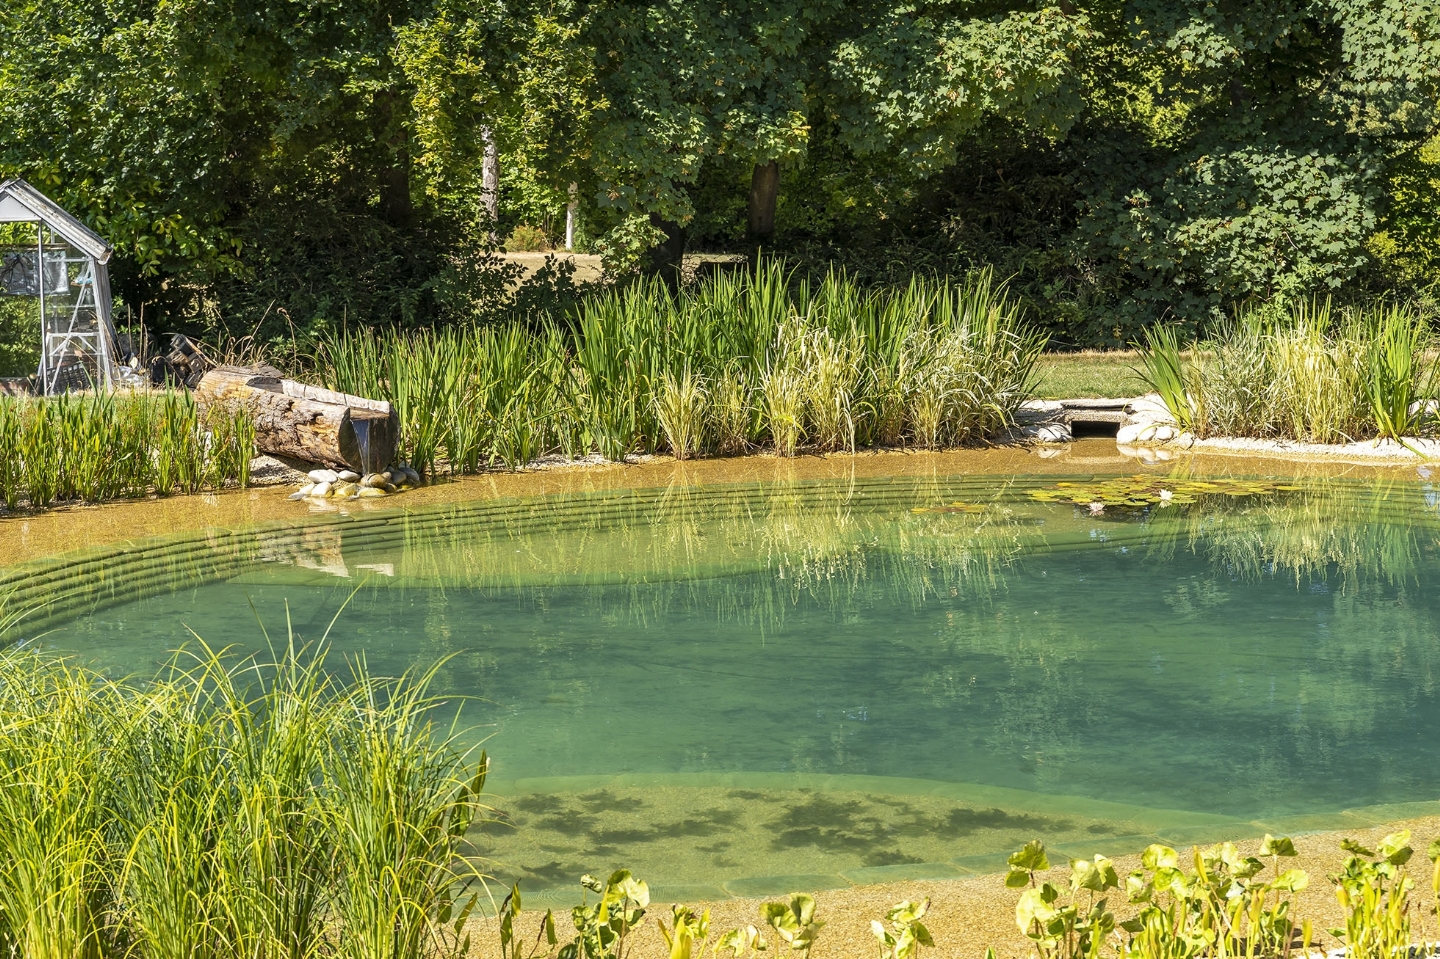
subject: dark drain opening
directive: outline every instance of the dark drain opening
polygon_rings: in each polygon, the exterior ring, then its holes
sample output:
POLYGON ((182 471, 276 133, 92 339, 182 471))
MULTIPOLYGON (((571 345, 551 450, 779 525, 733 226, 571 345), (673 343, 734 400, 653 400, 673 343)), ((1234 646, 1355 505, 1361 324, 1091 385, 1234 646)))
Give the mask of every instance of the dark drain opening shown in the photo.
POLYGON ((1122 423, 1115 421, 1108 421, 1081 419, 1072 419, 1070 424, 1072 436, 1076 438, 1115 438, 1122 423))

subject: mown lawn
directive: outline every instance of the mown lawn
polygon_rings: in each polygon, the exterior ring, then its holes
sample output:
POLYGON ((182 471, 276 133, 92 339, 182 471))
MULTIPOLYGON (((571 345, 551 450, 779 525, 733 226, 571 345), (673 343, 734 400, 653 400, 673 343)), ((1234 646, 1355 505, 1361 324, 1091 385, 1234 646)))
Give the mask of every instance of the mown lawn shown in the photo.
POLYGON ((1146 388, 1131 369, 1138 365, 1138 357, 1132 350, 1114 352, 1048 353, 1042 356, 1038 364, 1039 382, 1035 396, 1044 399, 1057 399, 1103 397, 1132 397, 1146 392, 1146 388))

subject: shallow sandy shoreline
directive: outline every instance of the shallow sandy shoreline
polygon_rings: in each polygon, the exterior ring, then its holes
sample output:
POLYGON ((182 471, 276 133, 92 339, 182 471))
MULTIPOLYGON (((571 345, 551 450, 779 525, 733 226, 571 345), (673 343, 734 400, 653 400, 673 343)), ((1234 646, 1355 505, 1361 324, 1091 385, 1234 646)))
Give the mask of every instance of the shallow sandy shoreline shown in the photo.
MULTIPOLYGON (((932 901, 927 923, 937 945, 924 956, 979 959, 990 945, 1001 959, 1021 959, 1034 953, 1015 925, 1014 912, 1018 891, 1005 888, 1001 874, 951 880, 899 883, 814 892, 819 916, 828 922, 811 954, 818 959, 876 956, 876 945, 868 924, 897 902, 929 897, 932 901)), ((1339 870, 1345 854, 1338 848, 1341 838, 1352 837, 1371 845, 1385 835, 1401 828, 1410 828, 1416 853, 1409 870, 1417 888, 1412 894, 1413 938, 1417 941, 1439 938, 1425 847, 1440 834, 1440 817, 1431 816, 1341 832, 1325 832, 1294 836, 1298 858, 1281 861, 1282 869, 1301 868, 1309 874, 1310 886, 1296 896, 1296 916, 1312 919, 1320 947, 1333 948, 1340 944, 1327 931, 1343 921, 1329 876, 1339 870)), ((760 925, 758 898, 686 903, 712 912, 712 929, 724 930, 748 924, 760 925)), ((668 954, 654 922, 659 918, 669 919, 669 902, 656 902, 635 939, 634 959, 664 959, 668 954)), ((489 918, 472 921, 472 957, 499 957, 496 922, 489 918)), ((518 923, 525 935, 534 937, 542 912, 527 910, 518 923)), ((1138 854, 1114 858, 1115 868, 1122 878, 1140 865, 1138 854)), ((1062 861, 1047 877, 1058 886, 1065 882, 1069 872, 1062 861)), ((1126 908, 1123 892, 1109 894, 1109 905, 1124 917, 1126 908)), ((568 913, 557 909, 557 931, 563 935, 571 930, 568 913)), ((1238 843, 1242 853, 1253 854, 1258 846, 1258 837, 1238 843)))

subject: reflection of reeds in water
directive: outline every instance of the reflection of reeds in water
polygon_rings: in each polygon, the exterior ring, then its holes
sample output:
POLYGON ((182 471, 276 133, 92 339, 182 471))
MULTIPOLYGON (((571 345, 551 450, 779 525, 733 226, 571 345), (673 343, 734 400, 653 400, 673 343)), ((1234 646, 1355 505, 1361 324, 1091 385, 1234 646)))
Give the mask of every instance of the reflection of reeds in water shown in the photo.
MULTIPOLYGON (((524 602, 542 602, 545 591, 558 586, 589 589, 610 613, 640 622, 679 612, 779 629, 799 603, 842 611, 854 603, 857 591, 875 589, 911 609, 959 597, 982 605, 1005 586, 1007 575, 1035 551, 1064 545, 1056 509, 1014 500, 1008 488, 940 479, 833 482, 781 482, 768 486, 687 486, 468 504, 375 518, 330 518, 305 525, 192 534, 26 564, 0 574, 22 603, 50 599, 46 620, 60 620, 85 610, 237 575, 261 564, 308 568, 307 576, 362 577, 379 568, 396 576, 374 576, 370 585, 513 592, 524 602), (944 505, 958 499, 989 504, 980 513, 910 513, 914 505, 944 505), (1039 510, 1053 522, 1044 533, 1023 524, 1028 511, 1039 510)), ((1209 557, 1217 570, 1244 582, 1285 575, 1302 584, 1336 576, 1343 592, 1371 579, 1392 585, 1415 582, 1434 535, 1406 509, 1405 488, 1311 486, 1302 492, 1238 499, 1216 497, 1199 507, 1154 510, 1145 522, 1115 526, 1112 537, 1143 542, 1152 560, 1169 561, 1179 549, 1209 557)))
POLYGON ((1212 503, 1199 510, 1158 510, 1149 521, 1147 543, 1156 559, 1167 560, 1178 546, 1208 556, 1217 568, 1242 581, 1254 582, 1269 577, 1292 577, 1297 587, 1335 577, 1346 591, 1373 580, 1395 586, 1416 583, 1425 549, 1436 544, 1440 523, 1427 523, 1406 497, 1417 492, 1411 484, 1370 484, 1361 489, 1346 483, 1330 488, 1318 481, 1308 484, 1303 491, 1212 503))
POLYGON ((786 483, 773 489, 672 487, 665 490, 539 501, 485 524, 409 520, 404 527, 404 580, 410 584, 490 590, 544 590, 558 584, 613 590, 619 584, 646 584, 635 593, 628 615, 643 621, 679 604, 692 611, 702 608, 723 620, 748 621, 770 629, 782 626, 788 609, 805 600, 841 608, 867 583, 884 584, 909 605, 963 593, 982 599, 998 586, 1003 569, 1021 549, 1019 535, 1001 505, 980 515, 911 515, 910 506, 925 499, 912 485, 859 490, 849 485, 786 483))

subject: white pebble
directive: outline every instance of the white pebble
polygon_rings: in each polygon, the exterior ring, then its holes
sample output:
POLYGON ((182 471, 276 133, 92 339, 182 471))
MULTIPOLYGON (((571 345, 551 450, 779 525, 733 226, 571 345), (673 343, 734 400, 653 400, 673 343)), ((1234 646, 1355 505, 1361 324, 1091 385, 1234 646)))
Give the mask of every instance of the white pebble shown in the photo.
POLYGON ((310 495, 314 497, 323 497, 328 496, 331 490, 332 486, 331 482, 323 481, 316 484, 312 489, 310 495))
POLYGON ((336 473, 337 480, 348 482, 356 482, 360 479, 360 475, 354 471, 350 470, 343 470, 336 473))
POLYGON ((310 479, 316 483, 332 483, 336 481, 338 477, 336 471, 329 469, 317 469, 311 471, 307 474, 310 479))
POLYGON ((312 483, 301 486, 297 494, 302 497, 310 495, 313 491, 315 484, 312 483))

